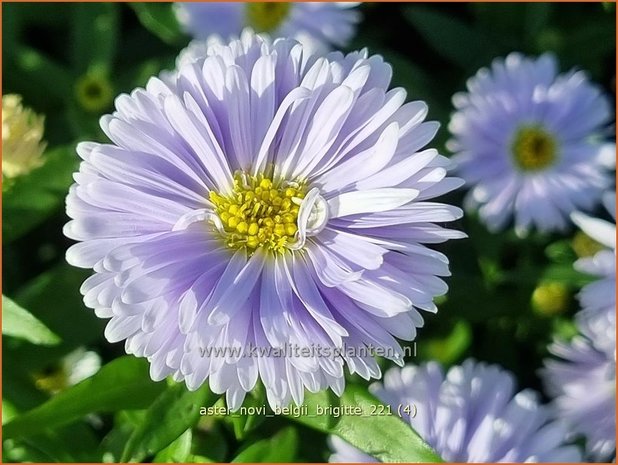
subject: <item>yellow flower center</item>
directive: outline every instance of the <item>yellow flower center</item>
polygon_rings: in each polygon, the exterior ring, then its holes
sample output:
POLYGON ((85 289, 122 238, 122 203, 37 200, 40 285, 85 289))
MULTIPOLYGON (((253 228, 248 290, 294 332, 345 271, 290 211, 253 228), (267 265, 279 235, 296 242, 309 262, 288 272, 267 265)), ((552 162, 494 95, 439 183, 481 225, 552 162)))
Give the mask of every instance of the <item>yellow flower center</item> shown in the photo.
POLYGON ((557 155, 557 143, 553 136, 540 127, 531 125, 531 126, 521 126, 516 133, 511 149, 516 165, 521 169, 525 171, 537 171, 542 170, 550 166, 556 161, 557 155))
POLYGON ((234 175, 234 187, 231 195, 223 196, 211 190, 209 197, 215 208, 215 212, 221 221, 223 230, 221 233, 228 247, 236 249, 245 248, 251 253, 260 247, 283 254, 287 245, 295 240, 299 207, 306 193, 305 186, 301 183, 295 182, 275 181, 263 175, 254 176, 239 172, 234 175))
POLYGON ((247 23, 257 31, 255 32, 271 32, 277 28, 286 19, 289 14, 291 4, 286 2, 251 2, 246 4, 246 9, 247 23))

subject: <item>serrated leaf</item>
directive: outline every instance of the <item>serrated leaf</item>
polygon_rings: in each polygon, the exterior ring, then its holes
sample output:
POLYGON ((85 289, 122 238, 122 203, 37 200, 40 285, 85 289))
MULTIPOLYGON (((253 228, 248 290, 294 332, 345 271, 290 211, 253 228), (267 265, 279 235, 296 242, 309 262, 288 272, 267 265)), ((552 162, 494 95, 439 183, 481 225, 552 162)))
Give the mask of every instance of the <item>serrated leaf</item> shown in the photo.
POLYGON ((18 305, 6 296, 2 295, 2 334, 8 336, 23 339, 37 345, 55 345, 60 343, 61 339, 30 313, 18 305))
POLYGON ((150 378, 148 372, 148 361, 130 356, 125 356, 116 359, 104 366, 93 376, 58 394, 43 404, 15 418, 3 427, 3 438, 7 438, 31 436, 62 425, 71 423, 91 413, 100 413, 113 412, 125 409, 140 409, 148 407, 165 388, 164 383, 154 383, 150 378))
POLYGON ((183 434, 186 430, 192 428, 200 418, 200 408, 212 405, 220 397, 211 392, 206 384, 196 391, 189 391, 184 384, 176 384, 169 387, 155 400, 146 413, 143 420, 136 428, 127 442, 121 458, 121 462, 139 461, 162 450, 183 434))
POLYGON ((231 462, 234 463, 287 463, 295 461, 296 456, 296 452, 298 444, 298 432, 292 427, 287 427, 280 431, 271 438, 258 441, 250 445, 236 456, 231 462))
POLYGON ((391 415, 379 414, 381 402, 362 387, 357 385, 349 385, 340 398, 329 391, 324 391, 317 393, 306 393, 304 403, 307 407, 307 414, 289 416, 294 420, 324 433, 337 435, 359 449, 383 462, 443 462, 438 454, 413 430, 409 424, 404 423, 394 410, 391 415), (344 414, 337 417, 323 412, 331 412, 333 407, 337 407, 341 409, 358 409, 361 413, 344 414))

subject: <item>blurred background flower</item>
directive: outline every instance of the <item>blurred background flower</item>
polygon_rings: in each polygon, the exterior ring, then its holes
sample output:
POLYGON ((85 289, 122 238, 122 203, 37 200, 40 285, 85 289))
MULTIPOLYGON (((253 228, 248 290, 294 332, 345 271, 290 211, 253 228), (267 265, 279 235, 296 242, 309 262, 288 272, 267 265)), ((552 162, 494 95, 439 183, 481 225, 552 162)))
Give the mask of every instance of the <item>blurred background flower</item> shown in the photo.
POLYGON ((492 231, 503 229, 514 218, 516 232, 522 236, 534 227, 543 232, 567 229, 570 213, 577 209, 590 210, 596 206, 602 193, 611 183, 611 176, 599 162, 599 153, 603 147, 603 131, 612 115, 611 104, 600 88, 590 83, 587 76, 579 70, 558 76, 558 64, 553 54, 545 54, 535 59, 512 53, 504 59, 495 59, 490 68, 483 68, 467 82, 468 92, 455 94, 453 103, 457 111, 451 118, 449 129, 453 136, 448 148, 454 152, 457 173, 463 177, 471 190, 466 202, 470 208, 479 208, 480 216, 492 231))
POLYGON ((44 127, 44 116, 36 114, 32 109, 23 106, 21 96, 12 94, 2 96, 2 171, 3 177, 11 178, 25 174, 42 165, 44 161, 42 155, 46 145, 43 141, 44 127))
POLYGON ((593 256, 581 258, 574 264, 576 268, 597 278, 582 289, 578 296, 582 308, 575 317, 579 334, 569 341, 557 340, 550 346, 550 352, 558 358, 546 360, 543 375, 548 391, 555 399, 556 417, 567 419, 573 432, 586 437, 586 453, 591 460, 610 461, 615 455, 616 419, 615 415, 616 395, 616 259, 615 192, 607 192, 604 197, 605 208, 614 219, 614 224, 602 219, 593 218, 576 211, 572 215, 573 221, 590 237, 606 248, 596 252, 593 256))
MULTIPOLYGON (((391 369, 385 374, 383 383, 373 383, 369 389, 382 401, 391 406, 393 414, 402 414, 402 418, 448 462, 580 462, 581 455, 576 445, 566 445, 567 430, 560 422, 551 420, 549 409, 540 404, 539 394, 530 390, 515 392, 515 381, 512 375, 497 366, 467 360, 460 366, 451 367, 446 374, 438 363, 431 362, 418 366, 391 369)), ((362 462, 375 461, 337 437, 331 437, 332 452, 330 462, 362 462)))
POLYGON ((238 36, 245 27, 249 27, 258 32, 268 33, 273 37, 286 37, 295 39, 304 44, 306 50, 323 53, 333 47, 345 47, 353 36, 360 18, 360 12, 355 9, 358 3, 348 2, 227 2, 223 3, 211 2, 184 2, 175 4, 177 18, 185 31, 197 39, 204 40, 215 34, 226 40, 234 36, 238 36))

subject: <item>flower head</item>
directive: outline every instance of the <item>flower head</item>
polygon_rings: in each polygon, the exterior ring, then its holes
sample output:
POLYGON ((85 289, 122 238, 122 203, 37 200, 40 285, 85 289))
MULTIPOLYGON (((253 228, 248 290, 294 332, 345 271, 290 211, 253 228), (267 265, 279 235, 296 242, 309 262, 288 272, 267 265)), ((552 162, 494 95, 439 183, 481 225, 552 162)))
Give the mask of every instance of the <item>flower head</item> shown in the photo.
POLYGON ((604 348, 610 353, 615 350, 615 323, 616 301, 616 239, 615 210, 616 196, 615 192, 607 192, 602 199, 607 210, 614 219, 614 223, 596 218, 592 218, 580 212, 574 212, 571 216, 573 222, 577 224, 587 236, 593 239, 603 247, 591 257, 580 258, 575 264, 576 270, 598 277, 596 281, 584 286, 579 295, 582 310, 577 315, 580 325, 596 327, 590 330, 595 333, 605 332, 605 336, 597 341, 597 346, 602 340, 610 343, 609 347, 604 348))
MULTIPOLYGON (((579 225, 586 234, 609 248, 598 252, 593 257, 579 259, 575 265, 579 270, 598 276, 598 280, 585 286, 579 294, 579 299, 583 309, 575 316, 580 333, 569 342, 555 341, 550 347, 550 352, 558 358, 547 360, 542 374, 549 393, 555 398, 554 404, 557 417, 567 419, 573 432, 586 436, 586 449, 589 456, 596 460, 611 460, 615 454, 615 431, 616 427, 615 408, 616 324, 615 225, 603 220, 592 218, 577 212, 572 215, 573 221, 579 225)), ((615 192, 605 194, 604 202, 609 212, 615 217, 615 192)))
POLYGON ((568 225, 568 215, 576 209, 592 209, 610 182, 600 154, 607 154, 607 146, 595 138, 610 117, 610 105, 600 90, 589 82, 585 74, 579 70, 558 76, 557 64, 552 54, 545 54, 536 59, 528 58, 514 53, 503 59, 494 60, 491 69, 483 68, 467 84, 469 92, 456 94, 452 99, 456 109, 449 126, 453 137, 447 146, 456 154, 454 158, 458 173, 471 188, 466 202, 473 208, 479 207, 480 216, 492 230, 500 230, 514 217, 516 231, 522 236, 533 227, 544 232, 565 229, 568 225))
MULTIPOLYGON (((582 459, 578 449, 573 446, 564 445, 566 430, 559 422, 550 421, 548 409, 540 404, 537 393, 528 389, 515 393, 515 383, 511 374, 497 366, 468 360, 460 366, 452 367, 445 375, 438 363, 430 362, 422 365, 391 369, 385 374, 383 384, 375 383, 369 387, 380 400, 404 413, 404 419, 446 462, 576 462, 582 459)), ((340 439, 333 438, 331 444, 335 452, 329 460, 335 462, 376 461, 340 439)))
POLYGON ((570 342, 556 341, 550 346, 550 353, 559 358, 546 360, 542 373, 548 393, 554 398, 555 416, 567 421, 573 433, 585 436, 587 455, 596 460, 609 461, 615 456, 616 419, 615 414, 616 397, 615 360, 615 318, 605 323, 613 330, 614 337, 607 338, 610 331, 598 331, 600 327, 584 324, 579 326, 581 334, 576 336, 570 342), (613 345, 614 351, 610 353, 606 348, 613 345))
POLYGON ((396 338, 412 340, 424 320, 418 310, 437 311, 432 299, 448 290, 441 277, 449 274, 447 257, 423 245, 464 236, 437 224, 460 218, 460 209, 430 200, 461 185, 458 179, 446 177, 447 160, 432 149, 421 150, 434 136, 438 124, 423 121, 428 108, 421 102, 405 103, 404 89, 387 90, 392 70, 379 56, 368 57, 366 52, 322 56, 305 55, 302 45, 290 39, 271 41, 248 31, 230 44, 212 44, 205 58, 182 66, 168 84, 152 77, 145 88, 116 98, 116 112, 100 121, 112 144, 81 143, 77 150, 83 161, 67 199, 67 214, 74 219, 65 226, 66 235, 81 242, 67 250, 68 262, 96 271, 82 286, 85 302, 100 317, 110 319, 105 334, 109 341, 125 340, 126 352, 150 359, 153 380, 172 375, 194 390, 207 380, 215 393, 226 393, 229 407, 236 408, 260 378, 272 406, 302 401, 304 389, 343 391, 343 364, 367 379, 380 376, 379 366, 365 347, 378 345, 400 364, 403 352, 396 338))
POLYGON ((300 41, 308 50, 325 52, 333 45, 339 47, 345 46, 354 34, 360 15, 354 8, 358 3, 344 2, 230 2, 223 3, 209 2, 187 2, 175 4, 177 18, 187 33, 199 40, 206 40, 212 35, 216 35, 226 40, 240 33, 245 27, 249 27, 260 33, 268 33, 274 36, 289 37, 300 41))
POLYGON ((46 144, 42 141, 44 129, 44 116, 37 115, 30 109, 21 105, 21 96, 12 94, 2 96, 2 175, 11 178, 25 174, 42 165, 44 161, 42 155, 46 144))

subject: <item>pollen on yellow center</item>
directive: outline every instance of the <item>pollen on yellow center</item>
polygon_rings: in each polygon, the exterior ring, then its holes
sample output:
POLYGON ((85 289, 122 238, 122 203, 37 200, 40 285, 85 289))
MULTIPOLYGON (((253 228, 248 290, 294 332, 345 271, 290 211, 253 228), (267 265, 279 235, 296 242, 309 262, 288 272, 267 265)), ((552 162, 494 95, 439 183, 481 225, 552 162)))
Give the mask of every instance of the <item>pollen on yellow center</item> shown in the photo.
POLYGON ((288 16, 291 5, 286 2, 250 2, 246 4, 246 9, 247 23, 257 31, 255 32, 273 32, 288 16))
POLYGON ((520 127, 516 133, 511 147, 512 155, 517 166, 524 171, 538 171, 546 168, 552 165, 557 159, 557 144, 555 138, 542 128, 538 126, 531 125, 520 127))
POLYGON ((276 181, 262 175, 253 176, 242 173, 236 173, 234 177, 234 187, 231 195, 221 195, 213 191, 209 194, 210 201, 214 204, 216 213, 220 219, 223 227, 222 235, 228 247, 236 249, 245 248, 251 253, 260 247, 277 252, 284 252, 287 244, 295 240, 299 207, 306 193, 303 183, 276 181))

